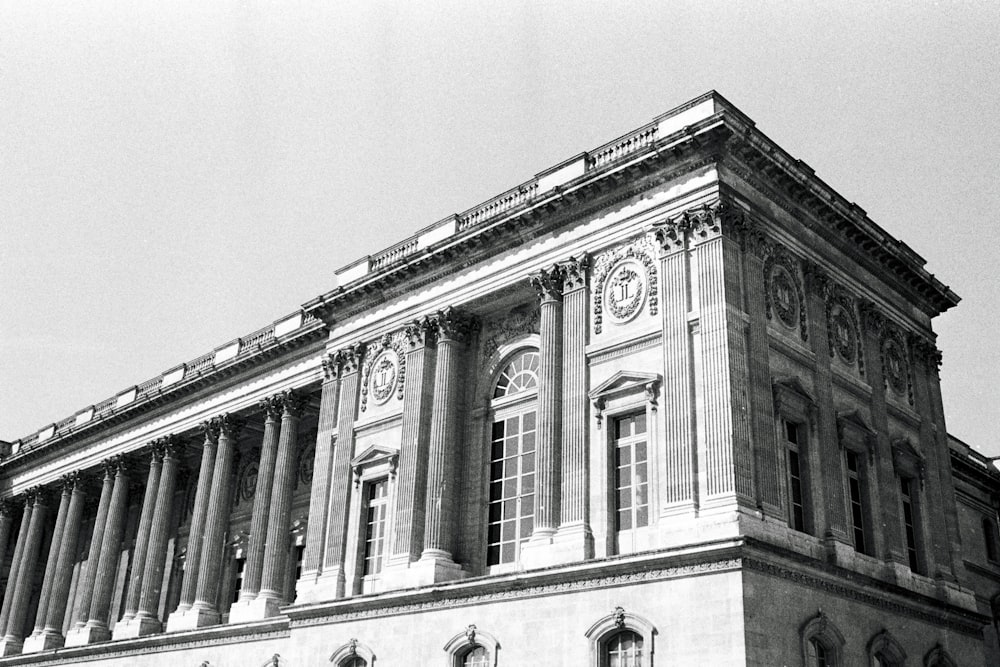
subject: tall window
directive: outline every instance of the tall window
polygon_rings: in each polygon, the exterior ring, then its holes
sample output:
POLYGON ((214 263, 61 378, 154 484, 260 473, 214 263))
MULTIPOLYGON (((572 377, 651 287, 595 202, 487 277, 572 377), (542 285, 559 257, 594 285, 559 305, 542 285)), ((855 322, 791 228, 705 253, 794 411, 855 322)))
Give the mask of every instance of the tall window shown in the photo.
POLYGON ((809 660, 808 667, 831 667, 831 663, 828 657, 826 648, 818 639, 814 638, 809 640, 809 649, 808 656, 809 660))
POLYGON ((803 429, 799 424, 783 419, 781 423, 787 454, 787 483, 789 502, 789 524, 794 530, 806 532, 805 507, 803 481, 802 451, 803 429))
POLYGON ((606 655, 603 667, 640 667, 644 666, 643 657, 643 639, 638 633, 631 631, 622 631, 611 637, 606 644, 606 655))
POLYGON ((855 549, 862 553, 869 553, 866 541, 866 510, 863 490, 864 475, 859 455, 855 451, 847 450, 846 456, 852 527, 855 549))
POLYGON ((388 499, 388 481, 384 479, 368 484, 364 560, 363 575, 371 575, 378 574, 382 568, 386 527, 386 518, 388 499))
POLYGON ((492 403, 493 415, 490 449, 490 480, 489 493, 487 565, 494 565, 516 562, 521 544, 529 538, 534 526, 537 371, 539 359, 536 351, 524 351, 514 356, 501 371, 494 390, 492 403))
POLYGON ((245 558, 236 558, 234 565, 234 581, 232 597, 232 602, 234 603, 238 601, 243 586, 245 565, 245 558))
POLYGON ((982 527, 987 560, 994 562, 1000 561, 1000 545, 998 545, 997 527, 995 518, 991 517, 984 517, 982 520, 982 527))
POLYGON ((905 540, 909 565, 912 571, 919 572, 919 565, 917 535, 917 505, 914 493, 913 481, 908 478, 900 478, 900 487, 905 540))
POLYGON ((616 530, 621 531, 647 526, 649 517, 648 496, 648 468, 646 428, 646 413, 641 413, 619 418, 614 421, 616 516, 616 530))

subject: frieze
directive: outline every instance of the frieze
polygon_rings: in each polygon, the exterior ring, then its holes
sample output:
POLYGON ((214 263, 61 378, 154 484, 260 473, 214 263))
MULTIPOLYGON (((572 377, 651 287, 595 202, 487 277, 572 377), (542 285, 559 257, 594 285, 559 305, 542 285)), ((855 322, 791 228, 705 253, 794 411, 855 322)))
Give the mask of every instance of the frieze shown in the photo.
POLYGON ((540 309, 537 303, 512 309, 505 317, 486 321, 483 326, 483 332, 482 355, 480 363, 481 368, 486 368, 492 357, 503 344, 509 341, 520 337, 540 333, 540 309))
POLYGON ((602 253, 595 258, 593 276, 593 302, 594 334, 600 334, 603 328, 604 312, 606 307, 611 321, 617 324, 623 323, 633 318, 645 302, 650 315, 655 316, 658 311, 658 277, 655 261, 655 246, 652 234, 647 234, 617 248, 602 253))
POLYGON ((367 411, 369 395, 376 404, 385 404, 394 394, 399 401, 403 398, 406 369, 406 346, 409 334, 405 330, 383 335, 377 344, 368 348, 362 372, 361 387, 361 402, 360 411, 367 411))
POLYGON ((767 319, 772 320, 775 316, 782 324, 791 329, 798 328, 802 341, 808 341, 808 334, 804 293, 795 262, 791 256, 783 247, 775 245, 767 255, 764 262, 765 296, 765 312, 767 319))

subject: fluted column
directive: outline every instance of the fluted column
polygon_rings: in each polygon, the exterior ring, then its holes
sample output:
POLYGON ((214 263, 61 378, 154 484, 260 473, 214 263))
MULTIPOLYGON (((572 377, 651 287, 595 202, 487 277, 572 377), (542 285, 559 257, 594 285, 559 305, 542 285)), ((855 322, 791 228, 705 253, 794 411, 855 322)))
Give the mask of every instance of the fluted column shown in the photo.
MULTIPOLYGON (((305 601, 344 597, 346 579, 344 573, 350 492, 351 488, 351 463, 354 447, 354 424, 357 413, 359 390, 359 368, 364 355, 365 345, 358 342, 347 349, 335 352, 332 362, 340 378, 338 395, 337 430, 334 444, 329 497, 322 571, 305 597, 305 601)), ((311 514, 309 526, 313 527, 313 519, 311 514)))
POLYGON ((60 501, 55 526, 53 530, 36 613, 34 627, 30 637, 25 642, 24 652, 31 652, 44 630, 46 617, 55 578, 57 574, 57 565, 73 492, 75 485, 75 476, 67 476, 62 479, 60 501))
POLYGON ((24 653, 62 647, 65 641, 62 632, 73 568, 76 553, 86 496, 85 483, 80 473, 71 473, 63 477, 64 495, 67 489, 71 494, 61 535, 58 530, 54 533, 52 545, 50 549, 50 565, 46 572, 47 579, 51 565, 53 552, 57 552, 51 588, 44 613, 40 602, 36 630, 25 643, 24 653), (38 631, 40 622, 43 627, 38 631))
POLYGON ((401 444, 394 521, 395 530, 390 558, 382 578, 387 588, 404 588, 410 586, 406 573, 410 563, 418 559, 422 553, 425 519, 427 470, 434 371, 436 359, 436 327, 432 318, 424 318, 413 323, 406 329, 409 348, 406 357, 406 378, 404 387, 401 444))
POLYGON ((192 608, 195 597, 199 574, 204 532, 213 480, 219 433, 216 419, 202 423, 205 436, 200 464, 195 498, 188 539, 180 600, 177 608, 169 617, 167 623, 167 632, 192 627, 185 620, 186 613, 192 608))
POLYGON ((450 308, 438 314, 436 321, 438 342, 434 379, 434 392, 430 425, 426 491, 426 515, 423 550, 420 561, 433 563, 433 582, 460 576, 460 568, 453 561, 455 530, 455 500, 459 483, 457 461, 459 457, 458 417, 464 401, 463 382, 464 351, 473 327, 473 319, 467 314, 450 308))
POLYGON ((30 596, 47 516, 48 502, 47 492, 38 488, 33 493, 34 501, 24 548, 21 555, 21 562, 9 611, 9 617, 2 640, 0 640, 0 656, 20 654, 23 642, 25 619, 30 596))
POLYGON ((22 562, 22 558, 26 543, 34 502, 34 496, 30 493, 25 493, 23 499, 23 508, 21 521, 4 592, 3 604, 0 608, 0 640, 4 636, 9 621, 11 608, 22 562))
POLYGON ((134 617, 138 609, 143 577, 147 555, 154 510, 159 488, 162 469, 163 448, 162 443, 153 442, 150 453, 150 463, 132 559, 131 576, 128 585, 125 606, 122 620, 127 621, 134 617))
POLYGON ((162 466, 151 524, 137 612, 131 621, 122 623, 124 637, 135 637, 160 632, 162 627, 157 614, 163 580, 168 534, 171 523, 173 502, 182 445, 179 439, 174 436, 168 436, 158 442, 162 449, 162 466))
POLYGON ((556 529, 559 517, 559 499, 562 428, 563 284, 565 273, 562 267, 555 266, 532 276, 532 283, 538 292, 540 300, 540 340, 538 386, 538 397, 536 497, 535 519, 532 539, 551 537, 556 529))
POLYGON ((285 584, 292 497, 294 489, 298 448, 297 435, 298 425, 306 398, 289 390, 281 398, 283 409, 281 420, 280 437, 270 496, 270 510, 267 522, 266 542, 260 591, 254 604, 259 617, 269 617, 277 614, 279 605, 283 602, 285 584))
POLYGON ((231 478, 234 455, 239 432, 242 427, 242 420, 230 415, 217 418, 219 432, 218 445, 203 539, 195 601, 191 608, 193 627, 217 624, 219 620, 217 601, 221 574, 225 532, 229 521, 231 497, 231 478))
POLYGON ((0 499, 0 566, 2 566, 2 560, 6 553, 13 523, 14 515, 16 510, 10 498, 0 499))
POLYGON ((560 561, 574 561, 593 557, 593 541, 589 513, 589 472, 588 449, 589 434, 588 409, 588 374, 586 347, 589 329, 588 314, 589 291, 587 281, 587 273, 590 263, 587 255, 560 263, 564 278, 563 284, 562 397, 562 411, 561 502, 558 538, 561 554, 560 561))
POLYGON ((324 377, 321 390, 309 507, 309 529, 306 534, 303 568, 296 586, 296 600, 302 602, 314 602, 325 598, 328 587, 321 580, 325 564, 333 470, 340 387, 341 362, 337 354, 325 355, 322 361, 324 377))
POLYGON ((72 645, 73 637, 77 636, 83 629, 87 622, 95 585, 100 557, 101 549, 114 487, 115 473, 115 459, 108 459, 103 462, 101 493, 95 518, 87 561, 78 586, 80 592, 79 601, 79 615, 72 629, 66 638, 67 644, 72 645))
POLYGON ((264 431, 259 460, 248 546, 239 600, 230 607, 229 622, 242 622, 256 617, 249 609, 249 603, 257 597, 260 591, 262 574, 264 567, 264 554, 268 536, 268 525, 271 506, 275 466, 279 445, 279 421, 282 417, 283 407, 283 395, 276 395, 263 400, 259 406, 265 411, 264 431))
POLYGON ((100 554, 96 563, 96 576, 94 580, 88 618, 85 626, 71 633, 67 638, 67 646, 74 646, 109 640, 111 635, 108 626, 109 609, 121 552, 121 544, 126 521, 129 480, 129 463, 121 456, 117 456, 113 462, 114 474, 114 484, 108 509, 106 524, 101 543, 100 554))

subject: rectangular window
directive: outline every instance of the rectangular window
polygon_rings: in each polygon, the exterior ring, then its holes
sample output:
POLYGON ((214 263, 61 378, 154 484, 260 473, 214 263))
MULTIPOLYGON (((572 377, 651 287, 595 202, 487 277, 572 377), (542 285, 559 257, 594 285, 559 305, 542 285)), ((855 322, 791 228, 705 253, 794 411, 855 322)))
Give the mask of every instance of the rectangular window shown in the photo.
POLYGON ((918 549, 916 531, 916 500, 913 494, 913 485, 911 479, 901 478, 900 483, 905 539, 909 565, 911 570, 915 572, 919 571, 918 549))
POLYGON ((367 576, 377 574, 381 571, 382 567, 386 526, 386 517, 388 502, 388 481, 384 479, 368 484, 364 560, 363 574, 367 576))
POLYGON ((243 584, 245 564, 246 562, 244 558, 237 558, 235 562, 234 586, 233 587, 232 602, 234 603, 238 601, 243 584))
POLYGON ((488 536, 487 565, 516 562, 520 545, 530 537, 534 527, 535 455, 536 417, 534 410, 495 421, 492 428, 488 517, 488 536))
POLYGON ((787 482, 789 502, 789 523, 794 530, 806 532, 801 450, 802 440, 802 430, 799 424, 781 419, 787 454, 788 472, 787 482))
POLYGON ((852 451, 847 451, 846 454, 851 515, 854 543, 855 549, 862 553, 868 553, 865 536, 865 509, 863 493, 863 480, 860 460, 858 454, 852 451))
POLYGON ((1000 558, 1000 546, 998 546, 996 519, 992 516, 982 518, 982 525, 985 548, 987 559, 992 562, 997 562, 1000 558))
POLYGON ((647 526, 649 522, 647 433, 645 412, 638 414, 615 419, 614 428, 616 530, 621 531, 647 526))

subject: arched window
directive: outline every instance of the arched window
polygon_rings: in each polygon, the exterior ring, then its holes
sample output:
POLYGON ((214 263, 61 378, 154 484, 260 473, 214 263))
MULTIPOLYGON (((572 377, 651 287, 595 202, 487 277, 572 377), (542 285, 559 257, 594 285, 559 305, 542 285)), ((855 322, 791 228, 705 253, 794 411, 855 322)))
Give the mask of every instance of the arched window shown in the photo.
POLYGON ((329 662, 336 667, 375 667, 375 656, 371 648, 356 639, 352 638, 345 644, 336 649, 330 657, 329 662))
POLYGON ((485 648, 476 644, 466 652, 462 658, 462 667, 488 667, 488 654, 485 648))
POLYGON ((535 457, 536 440, 538 368, 539 360, 537 350, 527 349, 515 353, 501 369, 492 392, 491 410, 490 455, 487 566, 517 563, 521 544, 529 538, 534 527, 535 457))
POLYGON ((923 663, 924 667, 957 667, 957 664, 939 643, 925 655, 923 663))
POLYGON ((474 624, 470 624, 462 631, 453 636, 443 648, 447 655, 447 667, 495 667, 497 663, 497 653, 500 647, 495 637, 488 633, 480 630, 474 624))
POLYGON ((842 665, 841 655, 845 641, 842 635, 824 613, 820 612, 804 624, 801 629, 803 664, 809 667, 838 667, 842 665))
POLYGON ((611 614, 602 618, 592 625, 586 634, 591 643, 591 667, 648 667, 652 664, 651 659, 653 652, 653 641, 656 631, 650 622, 638 615, 626 611, 618 606, 611 614))
POLYGON ((363 658, 359 657, 353 657, 341 662, 337 667, 367 667, 367 662, 363 658))
POLYGON ((871 667, 900 667, 905 664, 906 655, 901 646, 892 636, 887 630, 883 630, 874 637, 873 637, 868 646, 871 667))
POLYGON ((998 541, 996 521, 995 517, 990 516, 982 518, 982 525, 986 554, 988 560, 994 562, 1000 561, 1000 545, 998 541))

